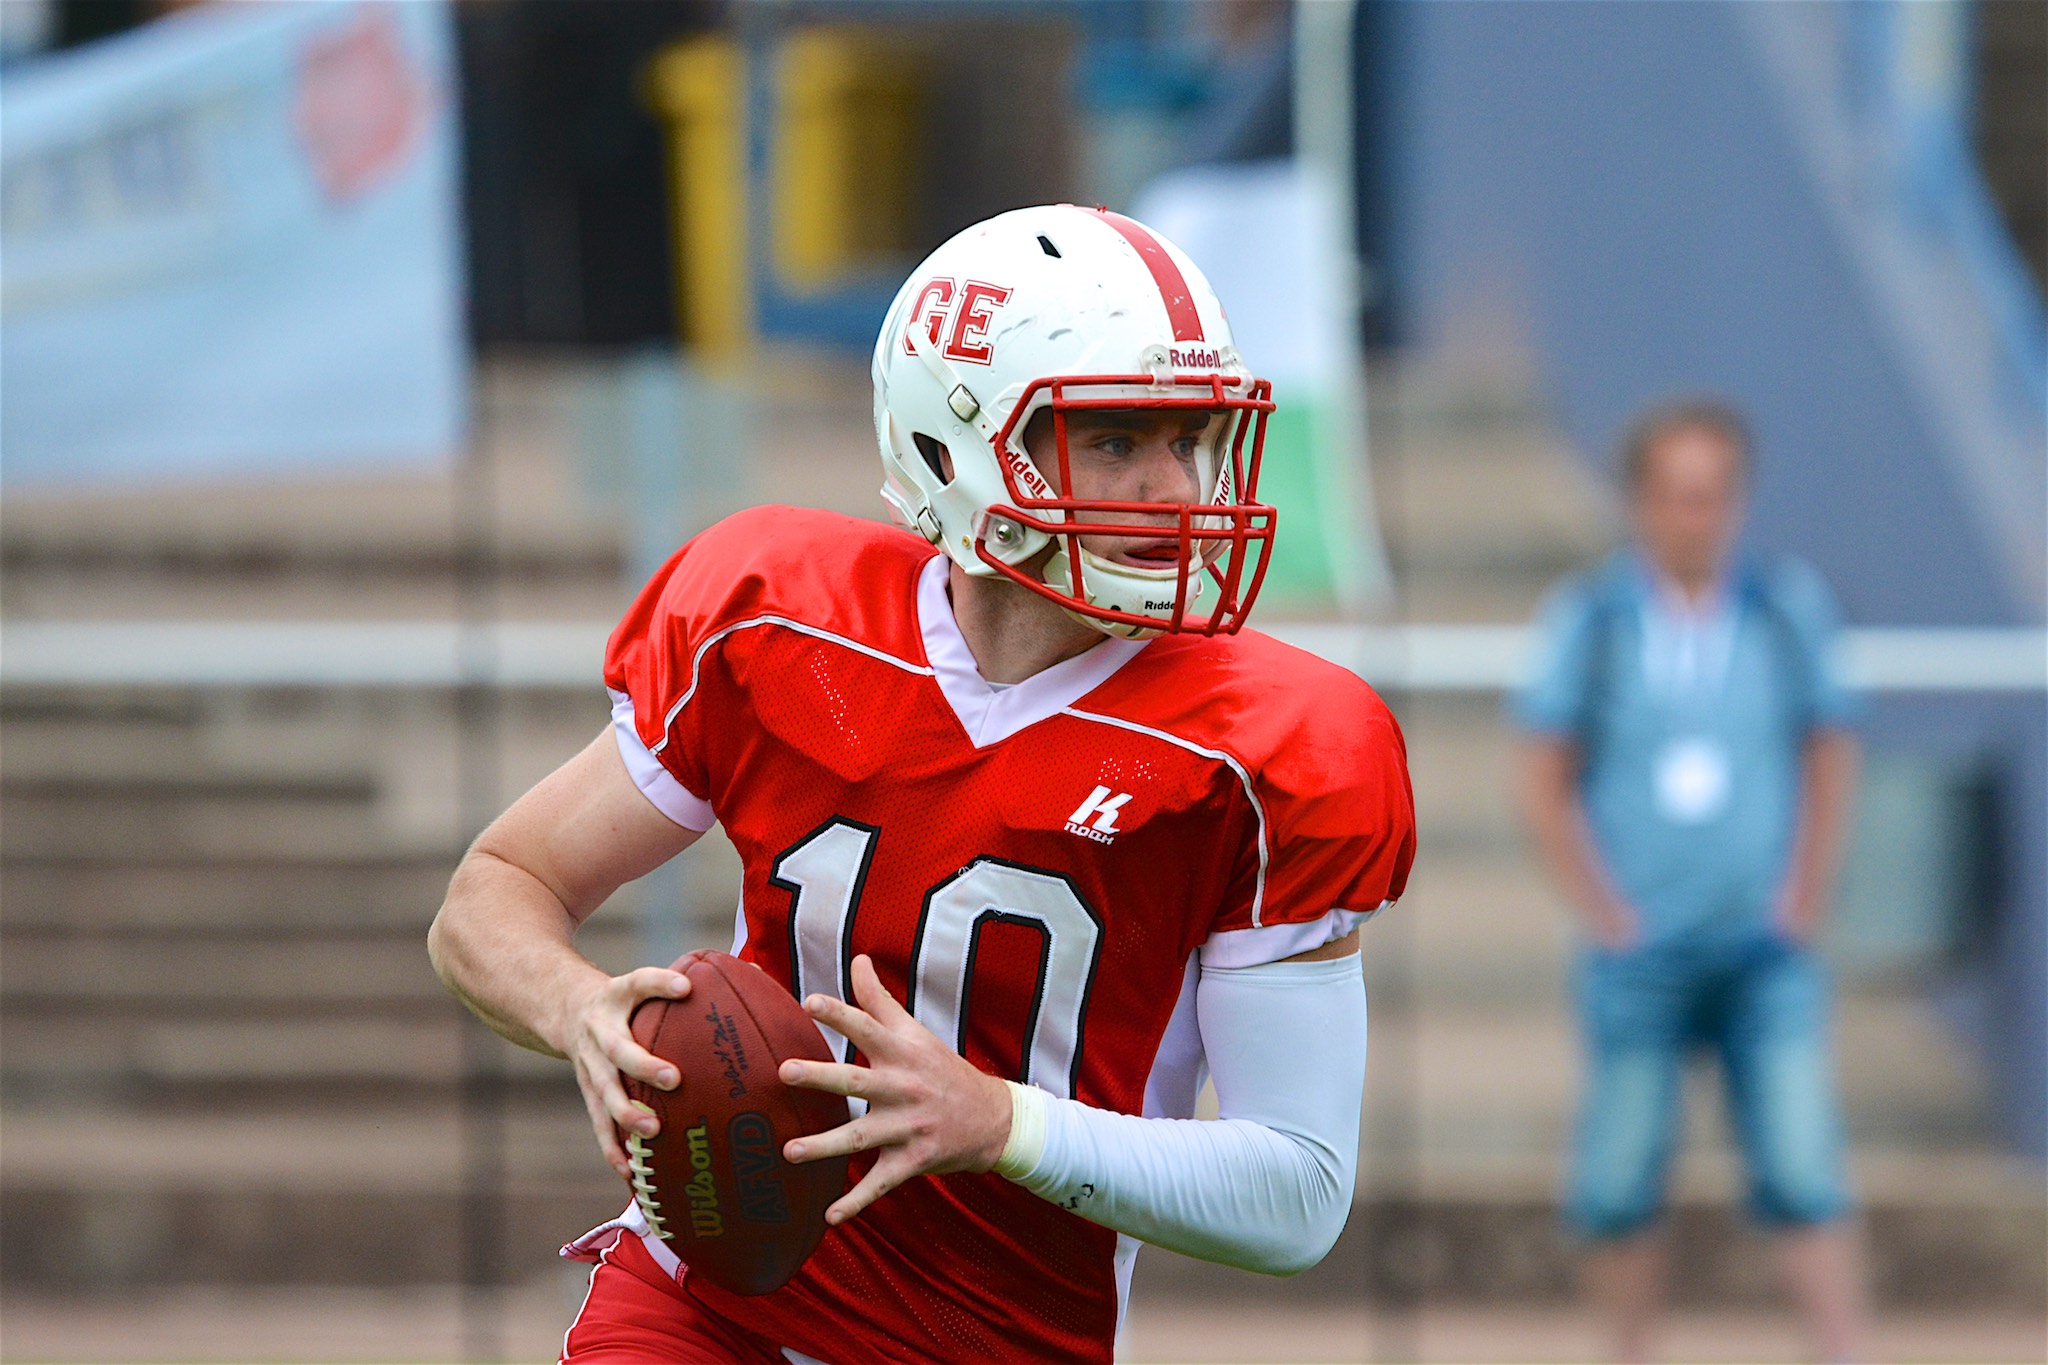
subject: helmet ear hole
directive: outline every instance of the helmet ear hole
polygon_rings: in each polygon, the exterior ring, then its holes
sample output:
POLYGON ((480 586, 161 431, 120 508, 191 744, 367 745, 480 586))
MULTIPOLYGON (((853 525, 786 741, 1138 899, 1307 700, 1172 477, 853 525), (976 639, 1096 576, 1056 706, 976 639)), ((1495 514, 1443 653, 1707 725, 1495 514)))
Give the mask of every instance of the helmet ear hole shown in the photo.
POLYGON ((923 433, 913 433, 913 441, 934 475, 944 483, 951 484, 954 475, 950 453, 943 444, 923 433))

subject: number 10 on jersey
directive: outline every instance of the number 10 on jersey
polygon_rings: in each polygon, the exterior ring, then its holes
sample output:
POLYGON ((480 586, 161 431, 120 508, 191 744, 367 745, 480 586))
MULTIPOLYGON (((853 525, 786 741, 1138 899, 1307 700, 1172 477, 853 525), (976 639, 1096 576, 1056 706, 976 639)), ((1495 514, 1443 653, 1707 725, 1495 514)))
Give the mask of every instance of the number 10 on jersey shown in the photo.
MULTIPOLYGON (((1101 947, 1102 919, 1065 876, 983 855, 930 888, 924 896, 910 953, 908 1009, 925 1026, 964 1055, 967 1035, 966 1001, 982 932, 991 923, 1017 924, 1036 929, 1045 939, 1021 1051, 1024 1074, 1017 1078, 1065 1099, 1073 1097, 1081 1058, 1084 1019, 1101 947)), ((779 855, 771 866, 770 884, 790 892, 789 945, 793 990, 799 1000, 814 991, 850 1000, 849 974, 854 927, 880 830, 836 816, 779 855)), ((840 1034, 821 1026, 836 1057, 850 1058, 852 1047, 840 1034)))

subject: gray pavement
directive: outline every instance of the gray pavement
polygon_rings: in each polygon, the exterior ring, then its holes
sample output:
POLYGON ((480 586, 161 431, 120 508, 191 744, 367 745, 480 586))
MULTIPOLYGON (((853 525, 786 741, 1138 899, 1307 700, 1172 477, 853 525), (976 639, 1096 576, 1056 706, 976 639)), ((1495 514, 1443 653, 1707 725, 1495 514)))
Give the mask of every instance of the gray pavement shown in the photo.
MULTIPOLYGON (((431 1362, 473 1360, 542 1361, 554 1358, 581 1282, 566 1271, 500 1296, 481 1337, 467 1329, 460 1291, 440 1286, 397 1291, 302 1289, 156 1291, 125 1298, 44 1298, 10 1294, 0 1306, 0 1360, 12 1362, 431 1362)), ((1250 1297, 1225 1304, 1145 1299, 1140 1294, 1120 1359, 1127 1361, 1288 1365, 1298 1362, 1567 1362, 1593 1359, 1599 1341, 1585 1315, 1572 1310, 1437 1305, 1400 1317, 1333 1305, 1261 1307, 1250 1297)), ((2040 1362, 2048 1358, 2048 1327, 2039 1316, 2009 1313, 1884 1316, 1876 1333, 1880 1359, 1896 1362, 2040 1362)), ((1708 1362, 1788 1362, 1806 1359, 1795 1324, 1782 1314, 1714 1312, 1677 1314, 1668 1333, 1665 1360, 1708 1362)))

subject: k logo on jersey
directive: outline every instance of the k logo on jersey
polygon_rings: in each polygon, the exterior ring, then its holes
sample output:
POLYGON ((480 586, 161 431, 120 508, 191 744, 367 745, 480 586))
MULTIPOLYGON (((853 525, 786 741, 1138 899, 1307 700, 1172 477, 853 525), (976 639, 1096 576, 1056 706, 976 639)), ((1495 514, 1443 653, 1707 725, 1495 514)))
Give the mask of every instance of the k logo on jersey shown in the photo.
POLYGON ((1129 793, 1113 793, 1107 786, 1097 786, 1067 818, 1066 831, 1103 844, 1109 844, 1120 831, 1116 822, 1123 807, 1132 798, 1129 793))

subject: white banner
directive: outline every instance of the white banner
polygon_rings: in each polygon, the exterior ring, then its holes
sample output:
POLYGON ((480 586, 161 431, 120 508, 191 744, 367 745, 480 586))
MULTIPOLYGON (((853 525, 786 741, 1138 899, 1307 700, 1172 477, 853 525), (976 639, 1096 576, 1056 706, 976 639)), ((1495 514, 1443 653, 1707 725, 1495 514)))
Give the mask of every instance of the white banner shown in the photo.
POLYGON ((1335 607, 1355 612, 1388 588, 1388 575, 1371 502, 1365 431, 1365 370, 1358 333, 1355 262, 1349 258, 1344 216, 1350 212, 1347 198, 1323 171, 1297 160, 1193 166, 1156 179, 1136 201, 1135 215, 1179 245, 1202 270, 1224 304, 1238 349, 1253 372, 1272 381, 1278 410, 1270 420, 1259 495, 1280 512, 1264 602, 1285 611, 1335 607))
POLYGON ((97 44, 10 67, 0 91, 0 475, 10 484, 155 479, 446 460, 459 448, 468 417, 456 145, 452 16, 443 2, 283 3, 204 6, 97 44))

